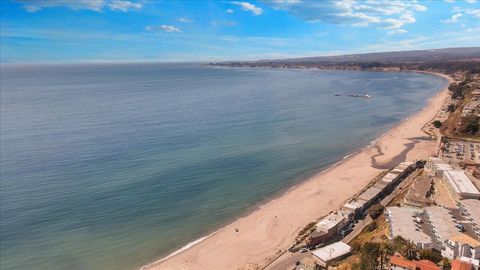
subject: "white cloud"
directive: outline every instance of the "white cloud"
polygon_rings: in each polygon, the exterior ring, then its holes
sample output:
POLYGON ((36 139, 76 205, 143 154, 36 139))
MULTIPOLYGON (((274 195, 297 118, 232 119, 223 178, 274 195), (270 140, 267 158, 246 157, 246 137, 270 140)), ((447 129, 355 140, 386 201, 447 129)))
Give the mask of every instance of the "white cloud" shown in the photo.
POLYGON ((480 9, 468 9, 464 11, 466 12, 464 13, 466 13, 475 17, 480 18, 480 9))
POLYGON ((464 0, 468 3, 472 3, 471 4, 477 3, 477 0, 464 0))
POLYGON ((394 29, 396 30, 391 30, 387 33, 390 35, 397 34, 402 34, 407 33, 409 32, 403 29, 394 29))
POLYGON ((445 20, 441 20, 441 22, 446 23, 454 23, 458 22, 459 18, 463 16, 463 14, 461 13, 455 13, 455 14, 451 16, 451 18, 445 20))
POLYGON ((252 14, 256 16, 262 14, 263 12, 263 10, 255 5, 248 2, 244 2, 235 1, 230 3, 240 6, 242 10, 251 12, 252 14))
POLYGON ((26 11, 31 12, 36 12, 41 10, 45 8, 60 7, 65 7, 69 8, 73 10, 90 10, 100 12, 107 8, 114 11, 119 11, 126 12, 130 10, 139 10, 142 8, 142 4, 130 1, 124 0, 59 0, 17 0, 17 2, 21 3, 26 11))
POLYGON ((454 0, 444 0, 444 2, 450 3, 454 3, 456 1, 454 0))
POLYGON ((166 32, 182 32, 180 28, 170 25, 161 25, 159 26, 148 26, 147 25, 146 30, 151 31, 158 31, 158 30, 166 32))
POLYGON ((193 23, 193 20, 185 17, 180 17, 178 20, 183 23, 193 23))
POLYGON ((227 9, 226 12, 230 14, 236 12, 232 9, 227 9))
POLYGON ((391 0, 350 0, 328 1, 309 1, 287 0, 278 0, 274 1, 266 1, 265 3, 271 5, 273 8, 287 11, 292 14, 305 20, 312 23, 321 22, 362 27, 373 25, 379 28, 389 30, 402 28, 405 24, 410 24, 415 22, 415 12, 425 11, 427 8, 415 0, 409 1, 391 0))
POLYGON ((139 3, 134 3, 130 1, 122 0, 113 0, 107 5, 109 6, 111 10, 116 10, 124 12, 126 12, 130 10, 138 10, 142 8, 142 5, 139 3))

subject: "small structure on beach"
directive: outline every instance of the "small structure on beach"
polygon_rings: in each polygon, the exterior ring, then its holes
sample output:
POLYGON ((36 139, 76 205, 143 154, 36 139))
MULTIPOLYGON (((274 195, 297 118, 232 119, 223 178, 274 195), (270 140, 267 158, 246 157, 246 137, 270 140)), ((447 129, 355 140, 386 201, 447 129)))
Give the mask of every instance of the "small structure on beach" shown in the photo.
POLYGON ((329 263, 334 260, 340 259, 346 257, 351 251, 351 247, 348 245, 342 242, 337 242, 332 244, 313 251, 313 255, 318 259, 318 264, 323 267, 327 268, 329 263))

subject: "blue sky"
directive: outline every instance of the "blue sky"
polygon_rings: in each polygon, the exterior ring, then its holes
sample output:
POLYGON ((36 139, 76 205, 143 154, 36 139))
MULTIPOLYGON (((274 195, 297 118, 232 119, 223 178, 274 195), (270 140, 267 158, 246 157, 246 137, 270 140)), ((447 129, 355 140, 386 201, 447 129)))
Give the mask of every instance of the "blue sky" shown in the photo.
POLYGON ((480 3, 475 0, 420 1, 356 0, 323 1, 317 0, 225 1, 96 0, 1 0, 0 43, 1 61, 5 63, 54 62, 168 61, 198 61, 243 60, 344 54, 370 52, 472 46, 480 46, 480 3))

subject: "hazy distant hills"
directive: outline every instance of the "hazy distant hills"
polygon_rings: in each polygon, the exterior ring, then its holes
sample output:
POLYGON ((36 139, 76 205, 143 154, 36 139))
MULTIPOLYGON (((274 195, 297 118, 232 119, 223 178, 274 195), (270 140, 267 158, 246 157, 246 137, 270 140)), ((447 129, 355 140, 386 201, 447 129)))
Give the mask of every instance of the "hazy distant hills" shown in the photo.
POLYGON ((298 58, 275 60, 259 60, 262 61, 294 62, 323 62, 327 63, 356 62, 381 62, 385 63, 402 62, 421 62, 459 60, 466 59, 470 60, 474 58, 480 59, 480 47, 465 47, 461 48, 450 48, 426 50, 400 51, 392 52, 367 53, 363 54, 357 54, 334 56, 312 57, 298 58))
POLYGON ((400 51, 356 54, 333 56, 310 57, 281 59, 265 59, 254 61, 226 61, 221 63, 211 64, 212 65, 231 65, 240 66, 249 65, 260 66, 268 64, 285 64, 290 65, 295 63, 308 64, 320 63, 329 65, 349 63, 374 63, 374 62, 387 64, 400 63, 415 63, 436 62, 455 61, 480 60, 480 47, 460 47, 458 48, 449 48, 424 50, 400 51))
POLYGON ((253 61, 228 61, 217 63, 210 63, 209 66, 234 67, 249 67, 272 68, 311 68, 335 70, 422 70, 427 70, 441 72, 453 72, 461 70, 468 70, 472 72, 480 72, 480 47, 463 47, 459 48, 449 48, 425 50, 399 51, 344 55, 282 59, 268 59, 253 61))

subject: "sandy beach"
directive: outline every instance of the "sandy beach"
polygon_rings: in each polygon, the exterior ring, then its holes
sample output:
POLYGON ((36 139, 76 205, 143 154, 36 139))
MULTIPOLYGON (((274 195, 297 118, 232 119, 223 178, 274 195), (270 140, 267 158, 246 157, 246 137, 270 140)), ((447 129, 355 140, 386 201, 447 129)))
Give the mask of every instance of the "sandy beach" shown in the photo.
MULTIPOLYGON (((263 266, 280 251, 284 251, 293 243, 298 231, 310 222, 314 221, 343 204, 346 200, 362 190, 372 179, 384 169, 406 160, 424 159, 429 155, 435 153, 435 141, 426 139, 426 134, 422 131, 422 127, 435 117, 447 98, 448 92, 446 87, 430 99, 426 107, 399 124, 377 139, 375 144, 358 152, 334 166, 314 176, 267 203, 258 209, 237 220, 191 247, 167 259, 158 261, 144 267, 144 269, 255 269, 263 266)), ((452 83, 450 78, 443 75, 438 75, 448 79, 452 83)))

